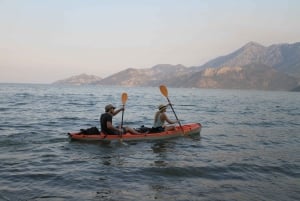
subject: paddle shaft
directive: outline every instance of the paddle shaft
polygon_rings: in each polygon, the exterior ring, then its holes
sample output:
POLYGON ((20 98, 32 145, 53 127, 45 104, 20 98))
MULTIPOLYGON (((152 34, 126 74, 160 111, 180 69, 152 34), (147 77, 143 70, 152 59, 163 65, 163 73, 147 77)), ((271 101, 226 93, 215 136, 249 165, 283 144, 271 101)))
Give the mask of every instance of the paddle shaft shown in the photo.
POLYGON ((122 144, 123 139, 122 141, 123 128, 122 129, 123 125, 123 121, 124 111, 124 104, 123 107, 122 113, 121 126, 121 130, 122 130, 120 134, 120 140, 122 144))
POLYGON ((123 121, 124 113, 124 109, 125 105, 123 105, 122 115, 121 124, 121 129, 123 126, 123 121))
POLYGON ((168 90, 166 86, 164 85, 160 85, 160 87, 159 87, 161 92, 167 99, 176 118, 176 119, 178 122, 181 129, 184 135, 184 130, 175 112, 175 110, 174 110, 172 105, 168 97, 168 90))
POLYGON ((166 97, 173 112, 177 121, 178 121, 180 127, 184 135, 184 130, 175 112, 175 110, 174 110, 172 105, 167 95, 166 97))
POLYGON ((123 125, 123 121, 125 106, 126 102, 128 98, 127 93, 122 93, 121 99, 123 106, 122 115, 121 124, 121 128, 122 130, 120 136, 122 142, 123 127, 122 129, 123 125))

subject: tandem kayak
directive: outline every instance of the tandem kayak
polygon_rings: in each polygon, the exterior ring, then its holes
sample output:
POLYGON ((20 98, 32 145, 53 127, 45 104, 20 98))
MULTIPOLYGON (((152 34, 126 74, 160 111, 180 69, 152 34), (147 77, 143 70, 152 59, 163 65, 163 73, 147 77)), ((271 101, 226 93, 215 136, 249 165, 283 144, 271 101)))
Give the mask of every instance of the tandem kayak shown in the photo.
POLYGON ((88 135, 81 132, 73 133, 68 133, 69 137, 71 140, 92 141, 103 141, 105 142, 118 141, 121 139, 124 141, 129 141, 150 140, 155 140, 168 139, 183 136, 190 136, 199 135, 201 130, 202 125, 199 123, 189 123, 191 124, 187 124, 180 126, 176 126, 175 130, 155 133, 148 133, 136 134, 126 133, 122 135, 122 137, 118 135, 106 135, 103 133, 88 134, 88 135))

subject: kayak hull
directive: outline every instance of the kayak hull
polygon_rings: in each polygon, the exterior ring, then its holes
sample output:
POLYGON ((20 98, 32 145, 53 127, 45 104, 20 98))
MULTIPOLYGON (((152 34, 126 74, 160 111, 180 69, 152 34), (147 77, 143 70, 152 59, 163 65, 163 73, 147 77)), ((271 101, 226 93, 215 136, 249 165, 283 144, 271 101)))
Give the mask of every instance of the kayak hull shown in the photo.
POLYGON ((176 126, 175 130, 156 133, 148 133, 136 134, 126 133, 122 135, 122 137, 118 135, 106 135, 102 133, 89 135, 81 133, 68 133, 69 137, 72 140, 89 141, 101 141, 105 142, 118 141, 122 140, 123 141, 132 141, 153 140, 161 140, 174 138, 182 136, 188 136, 199 135, 201 131, 202 125, 199 123, 189 123, 191 124, 186 124, 181 127, 180 126, 176 126))

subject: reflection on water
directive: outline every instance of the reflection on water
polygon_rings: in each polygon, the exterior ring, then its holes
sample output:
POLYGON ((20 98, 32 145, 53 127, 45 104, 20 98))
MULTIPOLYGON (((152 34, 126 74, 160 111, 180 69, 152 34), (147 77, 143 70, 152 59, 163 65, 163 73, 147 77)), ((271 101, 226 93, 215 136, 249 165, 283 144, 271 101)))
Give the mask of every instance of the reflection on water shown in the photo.
POLYGON ((164 167, 168 165, 167 158, 167 152, 168 152, 172 150, 172 147, 170 143, 164 142, 157 142, 151 147, 153 151, 156 155, 156 160, 153 161, 154 165, 154 166, 159 167, 164 167))
POLYGON ((169 147, 168 148, 169 143, 165 142, 159 142, 157 143, 156 143, 151 147, 154 153, 158 153, 156 154, 160 155, 165 152, 166 152, 169 147))

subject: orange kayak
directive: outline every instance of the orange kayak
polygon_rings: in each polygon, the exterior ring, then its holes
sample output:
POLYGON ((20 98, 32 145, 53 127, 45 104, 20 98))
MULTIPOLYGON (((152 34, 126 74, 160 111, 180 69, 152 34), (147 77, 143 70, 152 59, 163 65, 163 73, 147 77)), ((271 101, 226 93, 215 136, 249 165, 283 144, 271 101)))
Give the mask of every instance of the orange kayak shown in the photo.
POLYGON ((70 139, 74 140, 91 141, 104 141, 108 142, 113 141, 118 141, 121 139, 124 141, 129 141, 150 140, 155 140, 168 139, 183 136, 187 136, 199 135, 201 130, 202 125, 199 123, 189 123, 191 124, 186 124, 181 127, 180 126, 176 126, 175 130, 155 133, 146 133, 138 134, 124 133, 121 138, 119 135, 106 135, 102 133, 98 134, 91 134, 87 135, 80 132, 74 133, 68 133, 70 139))

